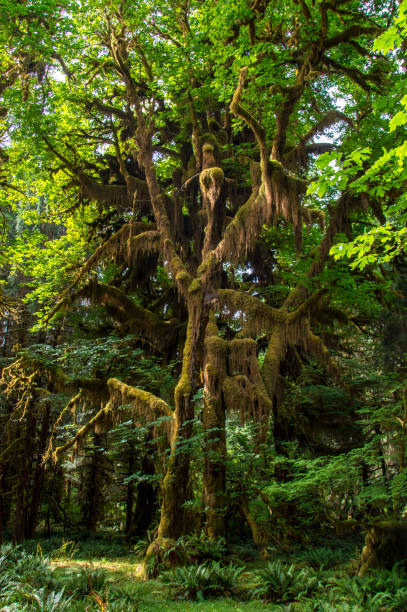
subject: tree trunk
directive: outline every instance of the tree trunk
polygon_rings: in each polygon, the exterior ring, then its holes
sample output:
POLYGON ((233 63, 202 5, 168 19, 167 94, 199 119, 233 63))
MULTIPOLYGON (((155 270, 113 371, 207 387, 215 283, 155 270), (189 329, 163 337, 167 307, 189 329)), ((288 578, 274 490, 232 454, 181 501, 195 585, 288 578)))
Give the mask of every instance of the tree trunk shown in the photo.
MULTIPOLYGON (((133 517, 133 521, 130 529, 129 536, 137 536, 141 538, 145 536, 153 520, 157 507, 157 493, 156 488, 150 481, 144 480, 137 485, 137 499, 133 517)), ((141 469, 143 474, 153 476, 155 473, 155 467, 153 461, 145 454, 142 459, 141 469)))
POLYGON ((226 477, 226 443, 225 420, 225 408, 222 396, 223 381, 227 374, 226 366, 227 360, 227 341, 218 336, 218 332, 214 316, 207 325, 205 343, 204 392, 203 424, 205 437, 204 448, 204 473, 203 480, 205 509, 206 507, 206 527, 209 538, 217 538, 225 536, 226 495, 225 491, 226 477))
MULTIPOLYGON (((134 492, 134 484, 133 480, 130 480, 127 485, 126 504, 126 515, 125 534, 130 535, 133 518, 134 492)), ((128 473, 129 478, 134 472, 135 460, 134 445, 131 441, 129 444, 128 473)))
POLYGON ((249 501, 247 495, 243 494, 241 498, 241 509, 242 513, 246 520, 251 530, 253 539, 255 543, 259 550, 260 555, 263 559, 267 557, 266 547, 268 538, 264 530, 257 523, 250 511, 249 505, 249 501))
POLYGON ((50 411, 50 404, 47 402, 42 422, 38 450, 38 454, 37 458, 32 491, 31 503, 26 532, 26 537, 31 538, 34 536, 43 487, 45 472, 45 466, 42 459, 43 454, 46 450, 46 445, 49 431, 50 411))
POLYGON ((21 439, 23 446, 20 457, 21 465, 21 469, 17 476, 18 480, 15 503, 15 515, 13 531, 13 540, 14 544, 19 544, 23 541, 25 533, 27 502, 27 495, 30 477, 30 465, 32 458, 32 452, 33 434, 36 422, 31 410, 31 406, 29 406, 27 420, 25 426, 25 435, 21 439))
POLYGON ((157 541, 152 543, 147 553, 147 557, 153 552, 160 548, 165 539, 175 540, 181 536, 184 528, 184 505, 187 495, 189 476, 190 452, 188 444, 192 431, 194 413, 192 401, 192 391, 193 383, 192 378, 196 355, 196 348, 200 331, 197 327, 200 322, 199 313, 189 309, 189 316, 186 339, 183 354, 182 372, 174 393, 175 404, 174 425, 171 442, 171 450, 166 474, 163 483, 163 494, 160 523, 158 528, 157 541))

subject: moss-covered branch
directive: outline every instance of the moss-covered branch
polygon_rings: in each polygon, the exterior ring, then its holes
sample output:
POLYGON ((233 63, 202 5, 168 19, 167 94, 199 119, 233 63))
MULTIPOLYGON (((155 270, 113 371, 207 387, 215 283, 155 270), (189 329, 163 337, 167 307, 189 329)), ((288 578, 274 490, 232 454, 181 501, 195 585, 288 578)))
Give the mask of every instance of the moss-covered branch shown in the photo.
POLYGON ((162 445, 163 433, 167 445, 173 419, 173 414, 167 403, 151 393, 126 385, 117 379, 113 378, 108 380, 107 385, 109 393, 109 400, 104 407, 97 412, 72 438, 63 445, 56 448, 52 454, 54 461, 58 460, 62 454, 74 446, 80 445, 91 432, 108 431, 111 427, 131 418, 138 426, 152 424, 154 428, 154 438, 162 445))
POLYGON ((69 296, 65 298, 61 308, 65 307, 79 300, 86 299, 90 300, 92 303, 104 306, 109 314, 132 331, 136 331, 154 344, 164 349, 170 345, 175 339, 176 330, 172 323, 163 320, 149 310, 136 304, 122 291, 114 286, 92 280, 86 285, 69 296))
POLYGON ((246 332, 253 335, 257 335, 264 331, 269 331, 273 323, 286 321, 287 313, 279 309, 273 308, 268 305, 257 298, 245 292, 228 289, 220 289, 217 293, 221 316, 227 311, 227 317, 238 315, 245 327, 246 332))
POLYGON ((63 307, 65 299, 69 294, 90 271, 95 265, 104 260, 119 254, 127 255, 130 263, 134 263, 135 258, 144 253, 148 253, 158 249, 158 243, 159 235, 155 230, 154 224, 137 222, 124 224, 119 230, 98 247, 81 267, 79 272, 75 278, 60 296, 60 300, 48 316, 49 319, 63 307))

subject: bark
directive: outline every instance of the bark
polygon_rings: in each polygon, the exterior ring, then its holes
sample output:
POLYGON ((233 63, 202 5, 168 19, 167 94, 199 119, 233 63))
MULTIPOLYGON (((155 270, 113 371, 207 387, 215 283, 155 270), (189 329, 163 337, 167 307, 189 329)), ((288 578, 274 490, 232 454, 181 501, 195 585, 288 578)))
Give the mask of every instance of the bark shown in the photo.
MULTIPOLYGON (((137 500, 132 519, 132 523, 128 533, 128 537, 136 536, 141 538, 145 536, 154 518, 157 507, 157 493, 156 488, 151 482, 144 480, 137 485, 137 500)), ((141 462, 141 470, 143 474, 153 476, 155 472, 154 462, 146 455, 144 455, 141 462)))
POLYGON ((184 510, 183 506, 186 500, 189 476, 190 452, 186 444, 192 433, 192 421, 194 414, 192 402, 192 370, 195 358, 196 340, 194 326, 190 315, 187 331, 187 336, 184 348, 182 372, 174 394, 175 404, 175 422, 171 444, 171 450, 167 470, 163 484, 163 498, 161 512, 161 518, 158 530, 158 540, 167 539, 176 539, 182 535, 184 510))
POLYGON ((205 439, 204 444, 204 473, 203 477, 204 495, 204 500, 206 508, 206 527, 209 537, 214 538, 224 537, 226 532, 225 519, 227 501, 225 489, 226 483, 226 444, 225 421, 225 408, 222 391, 223 382, 227 374, 227 341, 219 337, 217 328, 213 318, 207 325, 205 344, 204 386, 204 399, 203 422, 205 439))
POLYGON ((13 530, 13 540, 14 544, 20 544, 24 538, 25 532, 27 497, 30 474, 30 465, 32 457, 32 451, 33 433, 35 430, 35 419, 31 411, 29 410, 25 427, 23 442, 22 456, 20 457, 21 465, 21 469, 18 475, 18 480, 15 503, 15 516, 13 530))
MULTIPOLYGON (((126 516, 125 533, 129 535, 132 523, 133 517, 134 491, 134 483, 132 479, 127 485, 126 506, 126 516)), ((135 465, 135 460, 134 445, 131 441, 129 444, 128 471, 128 476, 130 476, 134 473, 135 465)))
POLYGON ((3 542, 3 534, 5 523, 5 517, 4 498, 5 494, 4 479, 4 466, 0 462, 0 547, 3 542))
POLYGON ((38 453, 36 461, 36 465, 33 484, 31 502, 26 533, 26 537, 30 539, 34 536, 35 529, 37 524, 37 520, 44 480, 45 472, 45 465, 42 456, 46 449, 47 440, 49 432, 50 416, 50 404, 47 402, 42 421, 39 443, 38 453))

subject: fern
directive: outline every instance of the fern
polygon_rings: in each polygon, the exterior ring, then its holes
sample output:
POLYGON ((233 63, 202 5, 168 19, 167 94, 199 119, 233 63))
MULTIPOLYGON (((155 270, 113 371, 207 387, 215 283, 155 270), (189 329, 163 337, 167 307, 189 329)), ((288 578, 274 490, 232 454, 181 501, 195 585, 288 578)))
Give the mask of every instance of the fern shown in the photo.
POLYGON ((314 571, 309 568, 298 569, 294 564, 288 565, 278 560, 273 562, 269 562, 265 568, 257 572, 257 588, 253 591, 254 596, 264 598, 279 603, 284 603, 309 594, 316 590, 319 585, 318 578, 314 571))
POLYGON ((207 563, 208 564, 194 565, 187 567, 179 567, 168 572, 164 572, 161 577, 162 581, 170 587, 178 597, 185 599, 202 600, 214 596, 227 593, 232 593, 236 588, 242 573, 243 569, 232 564, 224 566, 217 562, 207 563))

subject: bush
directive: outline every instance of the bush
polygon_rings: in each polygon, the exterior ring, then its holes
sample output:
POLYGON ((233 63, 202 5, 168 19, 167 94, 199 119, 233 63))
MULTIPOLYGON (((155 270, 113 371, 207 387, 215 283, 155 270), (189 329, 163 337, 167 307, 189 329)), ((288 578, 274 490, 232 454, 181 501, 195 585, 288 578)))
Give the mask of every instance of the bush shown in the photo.
POLYGON ((55 550, 54 550, 50 556, 51 559, 73 559, 78 552, 79 548, 78 544, 71 540, 62 540, 61 545, 55 550))
POLYGON ((147 551, 150 545, 154 540, 154 536, 153 532, 148 530, 146 538, 138 540, 135 544, 133 548, 133 552, 136 559, 141 561, 145 558, 147 551))
POLYGON ((63 590, 55 590, 55 583, 52 570, 47 560, 41 557, 30 554, 25 551, 19 546, 14 547, 10 544, 0 547, 0 605, 2 610, 42 610, 46 612, 62 611, 67 609, 65 603, 70 600, 65 597, 63 590))

